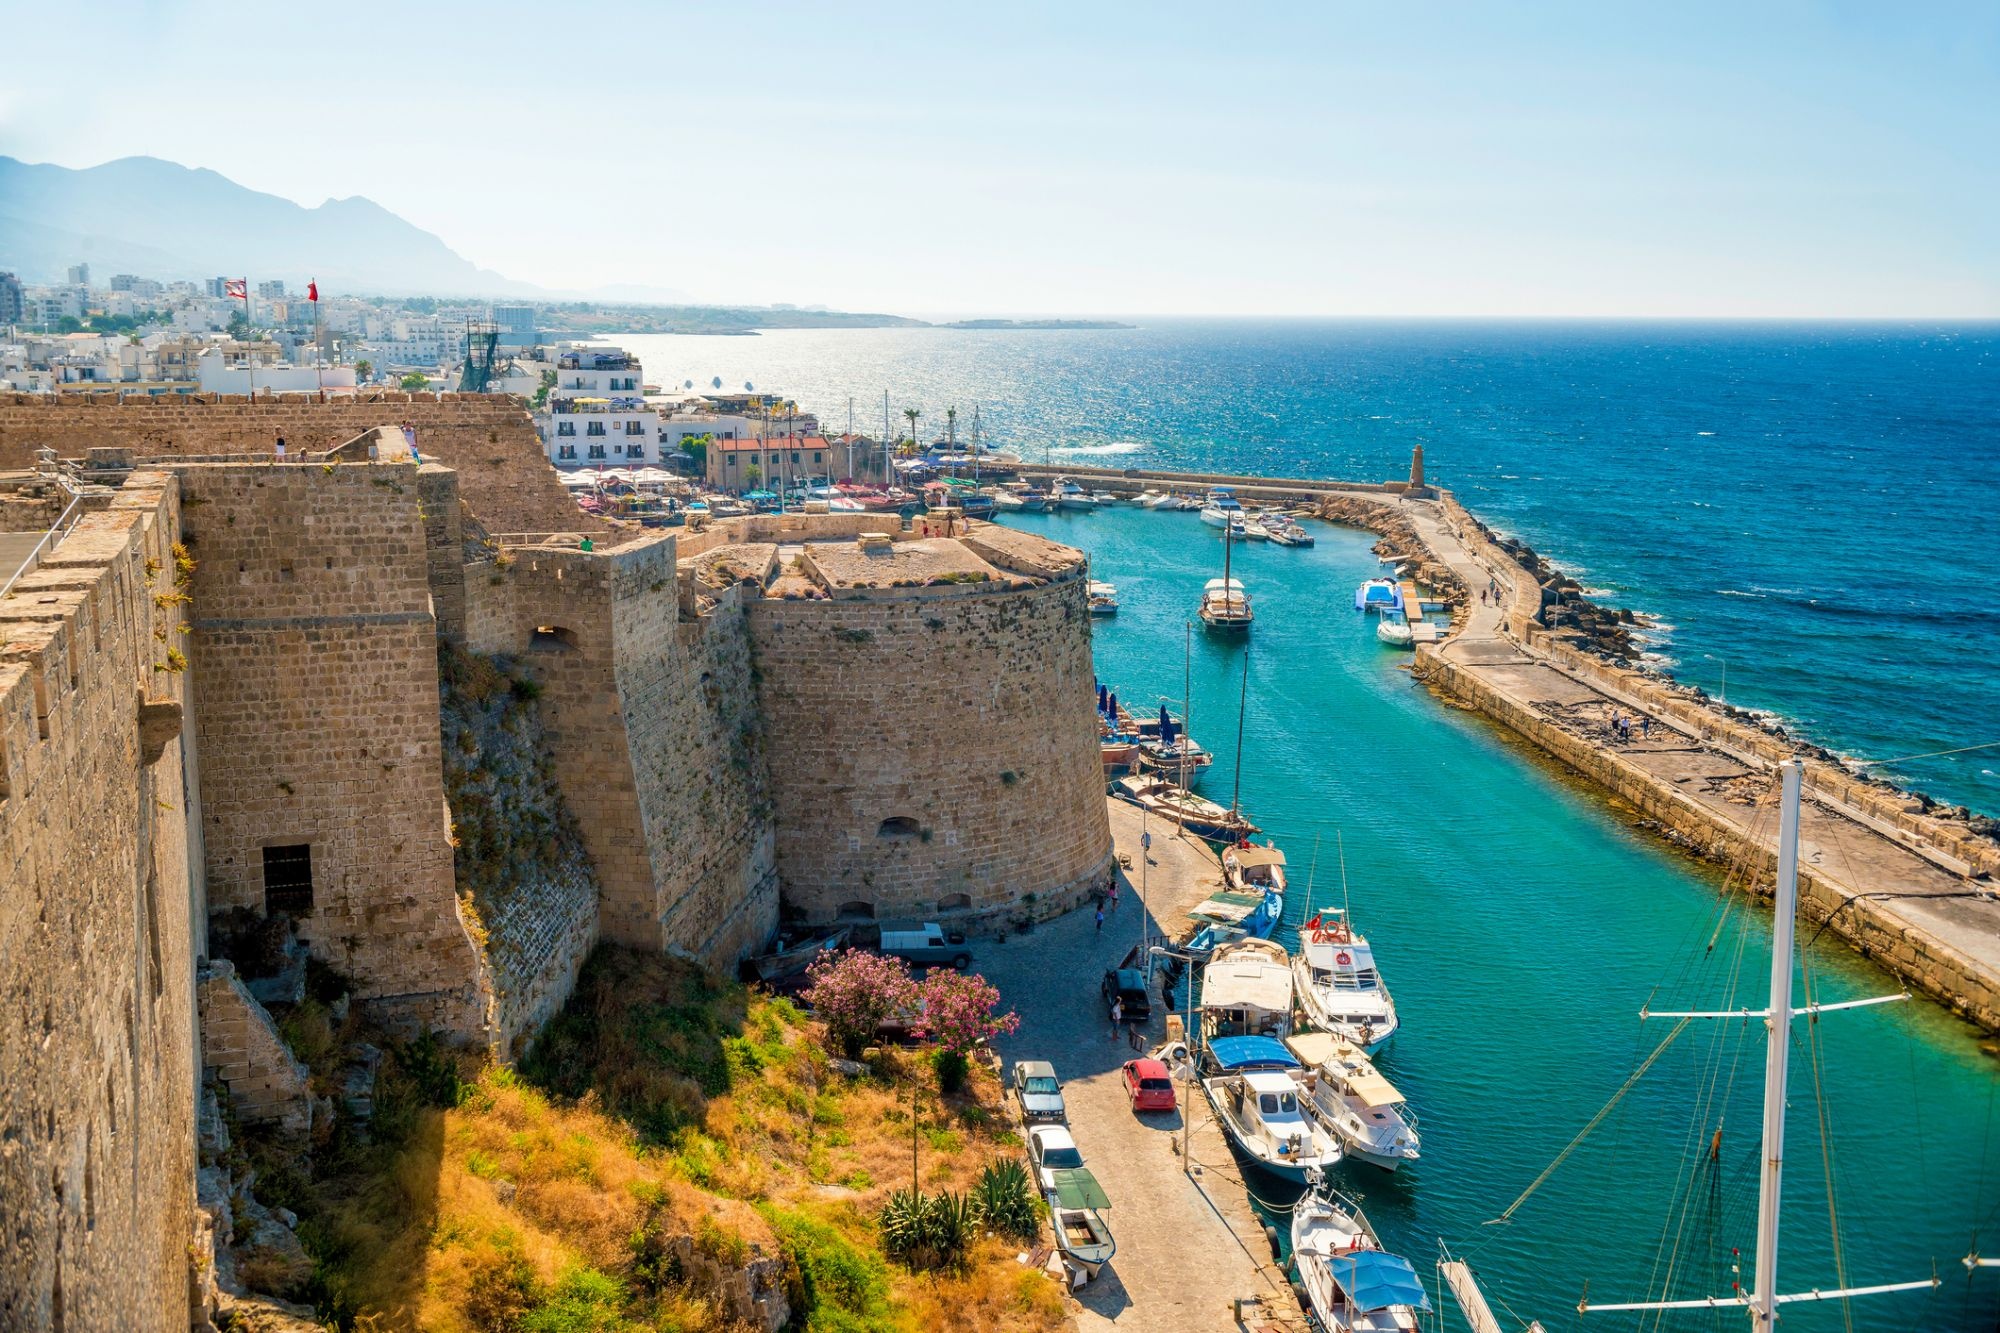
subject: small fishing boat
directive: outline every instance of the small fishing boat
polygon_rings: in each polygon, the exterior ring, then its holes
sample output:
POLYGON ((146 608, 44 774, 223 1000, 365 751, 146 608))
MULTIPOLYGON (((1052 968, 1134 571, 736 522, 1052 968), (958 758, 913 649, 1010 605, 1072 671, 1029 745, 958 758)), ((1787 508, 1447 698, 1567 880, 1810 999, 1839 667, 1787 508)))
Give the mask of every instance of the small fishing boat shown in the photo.
POLYGON ((981 490, 959 490, 956 495, 955 500, 965 517, 972 519, 989 519, 996 510, 997 501, 994 494, 981 490))
POLYGON ((1139 746, 1139 764, 1142 769, 1159 775, 1187 788, 1195 788, 1213 764, 1215 756, 1198 742, 1178 732, 1171 741, 1141 738, 1139 746))
POLYGON ((1205 1041, 1232 1036, 1268 1036, 1289 1065, 1297 1062, 1277 1042, 1290 1032, 1293 1015, 1293 981, 1286 949, 1272 940, 1245 937, 1216 947, 1202 971, 1201 1034, 1205 1041))
MULTIPOLYGON (((1202 1087, 1233 1145, 1260 1167, 1278 1177, 1299 1183, 1337 1163, 1341 1156, 1340 1142, 1304 1113, 1300 1065, 1282 1043, 1267 1036, 1213 1037, 1204 1050, 1202 1087)), ((1216 964, 1211 962, 1203 982, 1205 994, 1216 964)))
POLYGON ((1271 540, 1271 534, 1264 524, 1261 518, 1245 518, 1241 530, 1241 535, 1251 541, 1267 541, 1271 540))
POLYGON ((1354 1202, 1329 1189, 1321 1178, 1294 1204, 1290 1230, 1294 1265, 1309 1313, 1327 1333, 1390 1333, 1418 1329, 1418 1314, 1431 1309, 1422 1284, 1408 1260, 1384 1251, 1371 1225, 1354 1202))
POLYGON ((1200 961, 1211 958, 1215 949, 1232 942, 1247 938, 1266 939, 1282 919, 1283 894, 1269 891, 1241 891, 1225 888, 1215 892, 1189 912, 1190 918, 1200 924, 1192 936, 1180 947, 1181 951, 1200 961))
POLYGON ((1120 498, 1115 493, 1105 490, 1099 490, 1090 493, 1090 497, 1098 507, 1105 507, 1117 504, 1120 498))
POLYGON ((1218 842, 1234 842, 1260 831, 1247 818, 1157 776, 1134 774, 1121 779, 1114 785, 1112 794, 1203 838, 1218 842))
POLYGON ((1200 518, 1204 524, 1227 529, 1234 524, 1239 526, 1243 515, 1241 506, 1235 496, 1233 487, 1217 486, 1210 489, 1206 500, 1200 509, 1200 518))
POLYGON ((1114 584, 1092 580, 1088 585, 1089 612, 1092 617, 1106 617, 1115 616, 1118 609, 1117 590, 1114 584))
POLYGON ((1370 611, 1382 613, 1392 610, 1400 610, 1402 601, 1400 585, 1394 580, 1386 577, 1376 577, 1363 582, 1356 590, 1354 604, 1356 611, 1370 611))
POLYGON ((1131 736, 1106 730, 1100 739, 1100 755, 1103 768, 1107 776, 1123 775, 1137 767, 1139 751, 1137 740, 1131 736))
POLYGON ((1135 506, 1145 508, 1157 507, 1157 503, 1161 498, 1160 493, 1150 488, 1127 497, 1129 503, 1135 506))
POLYGON ((1388 611, 1381 616, 1376 626, 1376 637, 1383 643, 1396 648, 1411 648, 1414 642, 1414 632, 1401 611, 1388 611))
POLYGON ((1300 930, 1299 953, 1292 962, 1301 1014, 1309 1027, 1339 1036, 1373 1057, 1400 1026, 1396 1007, 1377 970, 1369 941, 1350 926, 1342 909, 1326 909, 1313 915, 1300 930))
POLYGON ((1297 544, 1292 535, 1292 530, 1282 524, 1266 520, 1264 524, 1267 535, 1267 540, 1273 545, 1284 547, 1290 547, 1297 544))
POLYGON ((1294 1033, 1285 1043, 1309 1071, 1307 1110, 1343 1143, 1344 1154, 1392 1172, 1419 1156, 1420 1140, 1400 1092, 1382 1075, 1357 1046, 1329 1032, 1294 1033))
POLYGON ((1013 491, 1003 489, 994 494, 994 507, 997 512, 1020 512, 1026 509, 1027 505, 1021 495, 1013 491))
POLYGON ((1066 1262, 1089 1278, 1094 1278, 1115 1254, 1116 1244, 1104 1214, 1111 1207, 1108 1196, 1087 1168, 1077 1167, 1052 1171, 1052 1184, 1044 1196, 1050 1208, 1052 1226, 1058 1248, 1066 1262))
POLYGON ((1182 501, 1170 492, 1161 492, 1141 501, 1143 507, 1153 510, 1164 510, 1177 508, 1182 501))
POLYGON ((771 952, 751 960, 748 965, 758 979, 768 982, 801 972, 822 953, 837 950, 844 945, 851 930, 844 926, 829 932, 816 933, 808 938, 787 943, 781 940, 778 947, 771 952))
POLYGON ((1246 841, 1224 849, 1221 857, 1225 881, 1230 887, 1241 893, 1276 893, 1281 903, 1286 887, 1285 854, 1269 842, 1260 847, 1246 841))
POLYGON ((1282 528, 1287 544, 1297 547, 1311 547, 1316 544, 1308 528, 1287 514, 1283 521, 1282 528))
POLYGON ((1171 507, 1179 512, 1191 512, 1200 513, 1204 511, 1207 506, 1202 498, 1190 495, 1177 498, 1171 507))

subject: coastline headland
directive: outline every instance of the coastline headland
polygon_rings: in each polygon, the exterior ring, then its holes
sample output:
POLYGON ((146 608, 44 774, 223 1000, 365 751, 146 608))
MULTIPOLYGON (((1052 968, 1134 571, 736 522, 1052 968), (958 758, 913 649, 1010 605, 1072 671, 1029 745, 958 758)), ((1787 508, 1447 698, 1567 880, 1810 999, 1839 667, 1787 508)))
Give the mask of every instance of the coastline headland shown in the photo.
POLYGON ((1779 724, 1717 703, 1701 691, 1634 662, 1628 615, 1595 605, 1527 546, 1500 536, 1445 491, 1424 485, 1419 471, 1407 482, 1355 483, 1201 473, 1028 465, 1024 477, 1073 476, 1112 493, 1136 492, 1156 483, 1233 486, 1244 500, 1304 506, 1325 520, 1378 533, 1377 552, 1441 594, 1451 609, 1451 627, 1440 643, 1419 645, 1411 673, 1442 699, 1483 715, 1640 813, 1649 828, 1692 853, 1731 868, 1761 893, 1768 893, 1776 862, 1776 826, 1770 779, 1780 758, 1804 755, 1808 800, 1802 829, 1801 908, 1814 925, 1838 935, 1910 986, 1990 1032, 2000 1032, 2000 896, 1991 883, 2000 870, 2000 846, 1977 817, 1850 771, 1831 752, 1789 736, 1779 724), (1621 715, 1633 725, 1628 739, 1612 725, 1621 715), (1491 602, 1477 596, 1491 585, 1500 592, 1491 602))

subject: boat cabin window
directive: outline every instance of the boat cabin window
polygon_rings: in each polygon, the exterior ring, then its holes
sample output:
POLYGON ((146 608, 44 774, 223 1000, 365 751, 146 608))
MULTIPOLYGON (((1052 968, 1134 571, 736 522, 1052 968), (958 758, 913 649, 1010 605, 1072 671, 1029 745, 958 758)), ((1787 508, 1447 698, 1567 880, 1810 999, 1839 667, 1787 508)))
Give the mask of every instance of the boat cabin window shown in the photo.
POLYGON ((1296 1111, 1296 1102, 1294 1096, 1289 1093, 1276 1094, 1265 1093, 1259 1095, 1259 1108, 1265 1115, 1288 1114, 1296 1111))

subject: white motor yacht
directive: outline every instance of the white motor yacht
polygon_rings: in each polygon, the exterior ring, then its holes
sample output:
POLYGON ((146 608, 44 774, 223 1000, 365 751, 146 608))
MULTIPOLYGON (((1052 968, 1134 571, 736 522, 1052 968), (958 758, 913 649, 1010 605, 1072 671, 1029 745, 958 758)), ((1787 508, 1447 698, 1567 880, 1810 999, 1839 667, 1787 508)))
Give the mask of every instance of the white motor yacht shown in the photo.
POLYGON ((1233 486, 1215 486, 1209 491, 1206 502, 1200 510, 1201 521, 1211 526, 1220 527, 1241 526, 1242 508, 1235 496, 1233 486))
POLYGON ((1281 1038, 1290 1032, 1293 1009, 1294 981, 1284 946, 1267 939, 1248 937, 1219 944, 1201 972, 1201 1036, 1207 1041, 1230 1036, 1260 1036, 1281 1038))
POLYGON ((1232 1143, 1255 1163, 1276 1176, 1300 1183, 1338 1162, 1341 1155, 1340 1142, 1303 1111, 1304 1092, 1297 1060, 1280 1043, 1268 1037, 1223 1037, 1207 1043, 1201 1085, 1232 1143))
POLYGON ((1308 1027, 1340 1036, 1372 1056, 1388 1041, 1400 1024, 1394 1002, 1378 974, 1369 941, 1352 929, 1338 908, 1315 914, 1300 930, 1299 953, 1291 962, 1300 1011, 1308 1027))
POLYGON ((1307 1111, 1342 1142, 1345 1154, 1392 1172, 1419 1156, 1420 1141, 1399 1091, 1376 1068, 1357 1046, 1329 1032, 1294 1033, 1285 1044, 1309 1071, 1307 1111))
POLYGON ((1376 637, 1383 643, 1396 648, 1411 648, 1414 643, 1414 632, 1401 611, 1387 611, 1380 617, 1376 626, 1376 637))
POLYGON ((1087 511, 1097 508, 1097 502, 1085 489, 1070 478, 1058 477, 1052 485, 1049 498, 1049 508, 1070 511, 1087 511))

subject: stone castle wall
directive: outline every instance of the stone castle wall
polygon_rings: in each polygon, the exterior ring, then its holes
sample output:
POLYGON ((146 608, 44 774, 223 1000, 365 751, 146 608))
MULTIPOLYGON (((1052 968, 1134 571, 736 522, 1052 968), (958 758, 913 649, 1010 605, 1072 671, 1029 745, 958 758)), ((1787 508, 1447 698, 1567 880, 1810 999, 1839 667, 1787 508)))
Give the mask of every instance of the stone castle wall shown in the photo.
POLYGON ((608 552, 542 545, 509 549, 503 559, 466 566, 467 645, 476 651, 510 657, 541 686, 540 705, 566 800, 579 819, 600 882, 603 937, 639 948, 666 949, 723 965, 764 943, 777 921, 769 804, 746 638, 739 613, 681 624, 673 537, 657 535, 608 552))
POLYGON ((317 955, 357 983, 356 995, 386 1016, 474 1039, 485 1026, 476 949, 458 913, 441 769, 435 623, 429 587, 429 542, 414 465, 340 466, 260 463, 180 467, 184 538, 196 559, 188 656, 197 680, 194 714, 202 767, 203 826, 211 910, 266 908, 266 848, 309 846, 312 902, 296 917, 299 933, 317 955))
POLYGON ((182 612, 171 600, 177 501, 172 477, 140 472, 117 494, 92 499, 93 513, 0 603, 0 1013, 0 1327, 183 1331, 189 1324, 194 1168, 193 954, 201 948, 202 892, 198 855, 191 857, 186 820, 192 798, 185 742, 177 723, 188 679, 162 666, 182 612))
POLYGON ((940 590, 936 596, 752 601, 748 612, 771 763, 779 871, 786 905, 814 922, 847 915, 942 917, 967 921, 1051 913, 1072 903, 1110 871, 1111 845, 1095 722, 1089 617, 1080 575, 1005 593, 940 590))
POLYGON ((602 532, 608 525, 578 510, 559 485, 522 401, 505 395, 376 393, 328 397, 306 394, 259 396, 193 394, 166 398, 123 397, 108 391, 50 396, 0 393, 0 471, 32 466, 35 450, 46 443, 65 458, 81 456, 94 447, 126 448, 141 459, 196 455, 271 454, 276 435, 284 433, 290 455, 327 450, 377 427, 408 422, 415 426, 420 454, 457 470, 462 497, 491 532, 602 532))

